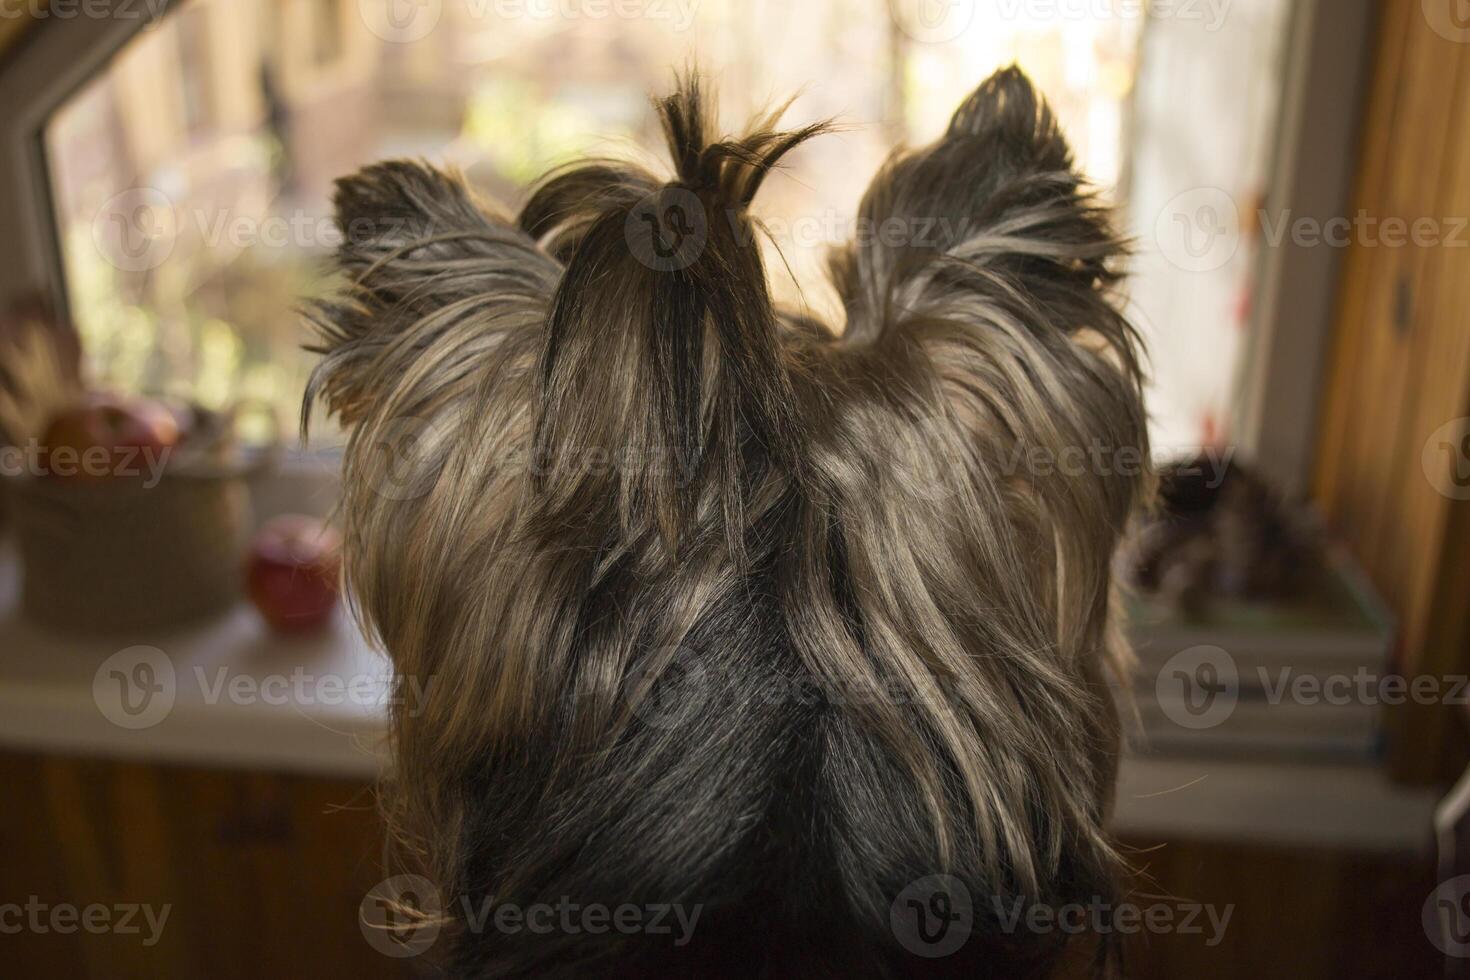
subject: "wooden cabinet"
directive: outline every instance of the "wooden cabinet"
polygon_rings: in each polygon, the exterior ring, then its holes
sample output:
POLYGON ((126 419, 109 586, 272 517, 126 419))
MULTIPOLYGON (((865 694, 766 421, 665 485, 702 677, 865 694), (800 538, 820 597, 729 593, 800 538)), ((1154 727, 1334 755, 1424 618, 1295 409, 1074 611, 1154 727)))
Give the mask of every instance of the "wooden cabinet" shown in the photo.
MULTIPOLYGON (((405 964, 383 956, 365 941, 357 921, 360 902, 382 878, 381 834, 371 787, 360 783, 260 773, 214 771, 168 766, 0 753, 0 905, 42 902, 46 907, 105 905, 113 922, 123 926, 120 905, 148 904, 163 928, 153 930, 145 914, 133 913, 127 931, 61 933, 40 913, 44 932, 29 926, 0 936, 0 974, 16 977, 127 978, 395 977, 412 975, 405 964)), ((19 920, 0 913, 0 929, 19 920)))
MULTIPOLYGON (((0 812, 0 904, 93 905, 145 904, 168 913, 154 943, 144 916, 132 919, 139 932, 99 934, 23 931, 0 935, 0 974, 21 977, 55 976, 91 980, 228 980, 265 977, 386 978, 415 976, 415 961, 386 958, 364 939, 357 920, 362 899, 382 878, 381 832, 370 786, 351 781, 0 753, 0 782, 6 797, 0 812)), ((1126 842, 1141 873, 1127 901, 1136 905, 1202 903, 1230 916, 1214 945, 1208 916, 1197 915, 1196 930, 1129 936, 1125 945, 1128 977, 1143 980, 1198 978, 1432 976, 1437 960, 1418 919, 1434 883, 1427 858, 1135 838, 1126 842)))

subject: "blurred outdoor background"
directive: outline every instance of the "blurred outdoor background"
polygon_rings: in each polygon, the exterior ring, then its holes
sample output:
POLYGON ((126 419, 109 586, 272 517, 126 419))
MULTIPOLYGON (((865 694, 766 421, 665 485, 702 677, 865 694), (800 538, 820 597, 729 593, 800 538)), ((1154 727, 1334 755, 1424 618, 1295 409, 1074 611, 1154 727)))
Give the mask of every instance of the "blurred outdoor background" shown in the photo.
MULTIPOLYGON (((650 97, 670 90, 676 72, 697 66, 715 87, 726 132, 789 98, 788 127, 832 119, 838 129, 792 152, 755 201, 776 298, 842 327, 824 270, 826 249, 855 235, 858 200, 890 152, 936 139, 959 103, 995 69, 1018 63, 1050 99, 1079 161, 1134 242, 1123 299, 1150 352, 1148 401, 1161 505, 1133 523, 1113 569, 1126 590, 1134 701, 1109 826, 1139 871, 1129 888, 1147 907, 1231 915, 1223 936, 1153 925, 1127 942, 1130 978, 1470 977, 1470 134, 1470 22, 1460 0, 0 0, 0 526, 0 783, 19 805, 0 808, 0 973, 97 977, 422 976, 368 919, 386 867, 373 789, 387 762, 386 709, 396 676, 341 595, 340 432, 318 421, 306 452, 257 451, 268 441, 291 443, 312 356, 302 304, 334 291, 332 182, 382 158, 414 157, 462 171, 482 197, 513 213, 544 170, 588 154, 629 157, 667 173, 650 97), (7 924, 21 902, 76 914, 99 905, 173 911, 153 946, 119 929, 86 936, 7 924), (75 480, 53 464, 64 454, 153 452, 151 479, 75 480)), ((1088 465, 1121 465, 1123 448, 1088 465)))
MULTIPOLYGON (((1207 4, 1150 19, 1136 0, 1054 4, 892 4, 884 0, 669 0, 635 6, 544 0, 359 3, 342 0, 190 0, 134 38, 52 117, 45 131, 71 311, 98 379, 122 389, 191 398, 213 408, 248 400, 272 403, 284 428, 293 425, 309 363, 298 302, 329 289, 324 262, 334 243, 329 198, 333 179, 383 157, 420 157, 461 168, 485 195, 512 208, 545 168, 587 153, 629 155, 660 165, 661 146, 647 97, 668 89, 674 68, 695 63, 716 81, 726 129, 795 94, 789 124, 834 118, 843 129, 801 148, 756 203, 784 257, 767 256, 778 298, 830 315, 835 302, 822 274, 824 247, 851 237, 856 201, 890 150, 935 139, 958 102, 995 68, 1018 62, 1048 95, 1087 174, 1131 215, 1153 216, 1186 188, 1219 187, 1237 201, 1258 200, 1275 117, 1287 2, 1239 0, 1214 24, 1207 4)), ((1251 301, 1249 242, 1215 269, 1183 268, 1155 247, 1140 250, 1131 289, 1135 317, 1154 352, 1154 443, 1169 452, 1226 441, 1235 368, 1251 301)), ((1148 217, 1130 229, 1144 242, 1156 239, 1148 217)))

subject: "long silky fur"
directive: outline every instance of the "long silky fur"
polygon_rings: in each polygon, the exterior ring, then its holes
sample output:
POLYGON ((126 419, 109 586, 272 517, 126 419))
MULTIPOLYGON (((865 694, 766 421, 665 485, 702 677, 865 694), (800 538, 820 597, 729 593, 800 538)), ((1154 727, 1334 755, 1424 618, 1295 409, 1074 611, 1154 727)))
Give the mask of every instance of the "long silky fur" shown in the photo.
POLYGON ((748 204, 779 159, 820 127, 782 134, 767 116, 741 137, 719 139, 695 78, 658 104, 675 169, 672 181, 604 160, 551 173, 513 221, 474 202, 460 180, 415 163, 381 163, 339 183, 340 261, 351 288, 317 310, 322 360, 310 387, 351 431, 343 469, 348 579, 358 612, 394 660, 400 691, 392 715, 394 768, 382 791, 403 868, 429 876, 445 897, 440 965, 457 976, 1025 976, 1044 971, 1061 950, 1056 936, 1007 933, 996 912, 1020 899, 1050 904, 1115 900, 1123 864, 1105 829, 1119 729, 1106 675, 1126 662, 1111 609, 1111 556, 1148 480, 1122 467, 1035 471, 1025 462, 1099 446, 1148 458, 1137 340, 1111 299, 1121 247, 1108 212, 1085 187, 1051 113, 1015 68, 983 82, 934 145, 894 155, 874 180, 858 212, 866 228, 906 222, 914 237, 868 236, 835 253, 831 267, 847 320, 836 329, 773 308, 748 204), (694 938, 471 930, 461 901, 701 906, 694 938), (910 881, 939 872, 959 877, 974 896, 975 932, 957 954, 933 960, 911 956, 890 932, 889 906, 910 881), (698 201, 704 247, 679 269, 653 269, 629 244, 639 210, 675 201, 698 201), (649 717, 648 704, 691 705, 686 718, 649 717))

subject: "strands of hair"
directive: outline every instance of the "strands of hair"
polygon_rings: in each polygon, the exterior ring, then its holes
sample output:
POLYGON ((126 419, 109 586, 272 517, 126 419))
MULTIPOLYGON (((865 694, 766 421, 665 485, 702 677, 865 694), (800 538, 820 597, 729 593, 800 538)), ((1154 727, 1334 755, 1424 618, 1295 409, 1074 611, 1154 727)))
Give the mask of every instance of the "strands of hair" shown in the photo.
MULTIPOLYGON (((1015 904, 1113 901, 1123 866, 1103 827, 1115 774, 1119 726, 1107 676, 1127 659, 1111 611, 1113 550, 1148 481, 1121 468, 1031 467, 1095 445, 1147 455, 1137 339, 1112 299, 1122 247, 1107 211, 1077 173, 1053 115, 1016 68, 985 80, 934 145, 897 153, 875 178, 858 213, 865 226, 914 229, 844 246, 830 263, 847 319, 837 330, 773 307, 749 203, 782 157, 822 127, 780 132, 772 114, 735 139, 718 137, 697 78, 657 103, 675 170, 669 182, 629 165, 597 161, 550 173, 514 220, 474 202, 461 181, 414 162, 380 163, 338 183, 339 262, 352 283, 342 298, 315 308, 323 358, 309 387, 351 431, 343 470, 348 579, 358 612, 392 658, 401 690, 391 717, 395 767, 381 794, 406 869, 428 876, 446 897, 439 949, 450 974, 480 977, 645 976, 860 977, 1044 975, 1063 941, 1006 924, 1015 904), (467 914, 487 903, 697 908, 693 934, 503 930, 467 914), (947 874, 968 890, 967 939, 945 957, 924 956, 894 930, 895 902, 914 881, 947 874)), ((1102 942, 1094 966, 1110 970, 1116 952, 1102 942)))

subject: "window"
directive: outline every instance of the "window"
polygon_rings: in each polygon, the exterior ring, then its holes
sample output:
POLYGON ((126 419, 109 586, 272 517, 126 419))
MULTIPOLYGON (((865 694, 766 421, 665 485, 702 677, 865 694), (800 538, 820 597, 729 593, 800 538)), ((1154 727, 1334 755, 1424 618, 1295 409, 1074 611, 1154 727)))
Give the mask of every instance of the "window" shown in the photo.
POLYGON ((314 63, 320 67, 329 66, 337 62, 342 56, 344 51, 342 18, 343 20, 342 0, 314 0, 312 8, 313 18, 311 31, 312 35, 314 63))
MULTIPOLYGON (((817 0, 801 4, 726 0, 584 3, 577 0, 453 0, 422 4, 189 0, 180 12, 138 33, 50 119, 44 130, 69 304, 97 375, 114 385, 191 397, 214 407, 245 398, 275 405, 283 427, 291 425, 310 364, 297 301, 330 288, 324 272, 333 241, 329 201, 332 179, 383 156, 419 156, 459 166, 485 194, 514 205, 528 181, 549 165, 585 152, 658 153, 646 95, 667 87, 671 68, 694 61, 719 79, 723 120, 732 127, 775 99, 800 92, 787 117, 794 124, 833 116, 843 129, 797 151, 784 176, 768 182, 757 208, 783 253, 769 263, 778 299, 830 313, 835 301, 822 280, 824 248, 849 236, 856 203, 869 178, 893 145, 935 138, 960 97, 997 66, 1018 61, 1049 95, 1085 168, 1108 193, 1141 188, 1145 201, 1189 174, 1188 162, 1171 170, 1137 139, 1178 140, 1136 116, 1134 91, 1148 74, 1142 57, 1187 58, 1190 53, 1134 3, 937 5, 894 0, 817 0)), ((1208 117, 1221 142, 1264 140, 1271 106, 1208 117)), ((1283 0, 1253 0, 1265 15, 1231 19, 1239 43, 1278 32, 1283 0)), ((1174 330, 1204 337, 1230 310, 1199 309, 1174 330)), ((1146 298, 1180 289, 1177 271, 1165 264, 1146 271, 1158 283, 1138 287, 1146 298)), ((1254 93, 1271 90, 1268 53, 1241 65, 1254 93)), ((1193 405, 1169 403, 1171 433, 1189 432, 1193 405)), ((1197 133, 1206 113, 1180 114, 1179 127, 1197 133)), ((1220 368, 1215 352, 1195 349, 1190 356, 1220 368)), ((1155 300, 1146 313, 1177 311, 1155 300)), ((1217 102, 1232 105, 1228 85, 1217 102)))

